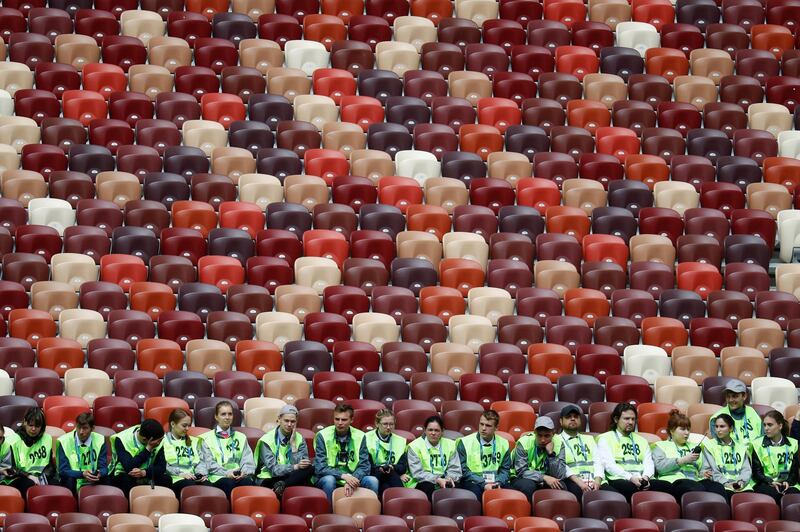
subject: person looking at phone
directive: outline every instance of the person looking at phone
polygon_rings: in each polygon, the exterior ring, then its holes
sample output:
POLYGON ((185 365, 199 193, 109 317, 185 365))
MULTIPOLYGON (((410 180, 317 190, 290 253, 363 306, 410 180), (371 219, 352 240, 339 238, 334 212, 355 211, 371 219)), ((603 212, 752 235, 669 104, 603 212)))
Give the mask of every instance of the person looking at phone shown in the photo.
POLYGON ((700 482, 703 478, 701 457, 702 447, 688 443, 691 425, 690 418, 676 409, 670 412, 667 424, 667 430, 670 438, 666 441, 658 441, 652 449, 657 479, 670 483, 670 492, 679 504, 684 493, 695 491, 705 491, 704 485, 700 482))
POLYGON ((354 412, 350 405, 343 403, 334 407, 334 424, 319 431, 315 438, 315 451, 314 468, 317 479, 317 487, 323 490, 330 501, 337 486, 344 486, 346 496, 351 496, 359 486, 378 492, 378 480, 370 474, 370 461, 364 432, 351 426, 354 412))
POLYGON ((57 441, 57 451, 56 458, 61 484, 69 489, 75 494, 85 485, 94 485, 106 483, 108 476, 107 449, 104 437, 94 431, 95 424, 93 415, 89 412, 83 412, 76 417, 75 429, 59 437, 57 441))
POLYGON ((456 446, 461 464, 462 473, 461 488, 471 491, 480 501, 485 490, 510 487, 509 481, 511 466, 511 456, 509 443, 505 438, 496 436, 500 418, 498 413, 493 410, 487 410, 479 418, 478 432, 458 439, 456 446))
POLYGON ((181 408, 175 408, 169 416, 169 430, 163 440, 161 453, 166 464, 166 477, 177 498, 180 499, 180 493, 184 487, 195 485, 208 485, 207 478, 211 459, 207 447, 202 439, 189 437, 188 431, 192 421, 190 414, 181 408))
POLYGON ((28 488, 35 485, 48 484, 50 479, 54 478, 53 461, 53 439, 46 431, 46 422, 44 411, 39 407, 31 407, 26 411, 21 424, 15 434, 19 437, 14 439, 11 445, 14 472, 17 473, 10 485, 18 489, 25 500, 28 488))
POLYGON ((609 491, 616 491, 624 495, 629 502, 635 492, 648 490, 669 492, 669 483, 653 479, 655 468, 649 444, 646 439, 635 433, 638 412, 631 403, 619 403, 613 410, 609 431, 600 435, 598 439, 597 451, 605 472, 605 482, 601 489, 609 491))
POLYGON ((523 435, 518 441, 514 451, 515 458, 514 463, 516 471, 517 479, 513 484, 513 488, 524 493, 528 499, 532 498, 534 492, 538 489, 565 489, 564 479, 566 472, 566 466, 564 460, 564 447, 559 440, 554 440, 554 423, 549 417, 543 416, 536 419, 534 426, 534 432, 523 435))
POLYGON ((255 472, 255 461, 246 437, 243 433, 235 430, 233 426, 234 413, 233 404, 229 401, 225 400, 217 403, 215 407, 215 426, 209 431, 198 436, 205 444, 210 454, 208 482, 220 489, 229 497, 234 488, 240 486, 251 486, 256 485, 252 477, 255 472))
POLYGON ((716 416, 711 421, 715 428, 715 437, 706 439, 703 443, 702 466, 704 477, 703 483, 707 491, 714 492, 726 498, 729 503, 733 494, 742 491, 751 491, 753 486, 751 460, 747 442, 733 440, 732 436, 735 429, 734 419, 729 415, 724 413, 716 416))
POLYGON ((425 419, 423 434, 408 445, 407 452, 409 479, 405 487, 415 488, 425 493, 430 501, 435 490, 455 487, 461 477, 461 467, 455 441, 443 436, 444 430, 444 424, 441 416, 435 415, 425 419))
POLYGON ((256 455, 258 459, 258 469, 257 478, 261 480, 261 485, 272 489, 280 500, 286 487, 310 485, 313 470, 306 443, 301 434, 296 431, 298 409, 292 405, 285 405, 280 410, 277 422, 278 426, 261 437, 256 446, 256 455))
POLYGON ((371 470, 370 474, 378 480, 378 494, 380 498, 387 487, 402 487, 410 478, 407 473, 408 466, 406 452, 406 439, 393 432, 395 427, 395 417, 391 410, 383 409, 376 413, 375 422, 375 429, 366 433, 365 439, 370 458, 371 470))
POLYGON ((788 436, 789 428, 788 424, 784 417, 779 411, 771 410, 764 415, 763 422, 765 437, 752 442, 753 450, 752 455, 752 476, 755 483, 754 492, 770 495, 779 505, 784 494, 800 492, 797 487, 798 481, 798 441, 788 436))
POLYGON ((110 484, 120 488, 126 496, 131 489, 137 485, 158 481, 163 477, 165 464, 162 459, 158 465, 155 460, 164 437, 164 429, 156 419, 147 418, 139 425, 132 426, 110 437, 112 452, 112 459, 109 467, 110 475, 110 484))

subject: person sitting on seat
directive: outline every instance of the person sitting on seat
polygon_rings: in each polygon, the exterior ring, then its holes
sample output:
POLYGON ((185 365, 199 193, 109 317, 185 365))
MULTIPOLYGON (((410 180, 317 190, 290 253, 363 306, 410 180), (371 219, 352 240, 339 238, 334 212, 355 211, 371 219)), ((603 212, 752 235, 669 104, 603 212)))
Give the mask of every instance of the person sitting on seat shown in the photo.
POLYGON ((765 435, 762 439, 752 442, 752 473, 755 484, 753 491, 771 496, 779 505, 783 496, 788 493, 798 493, 798 444, 797 440, 788 436, 789 427, 787 422, 779 411, 773 410, 765 414, 763 421, 765 435))
POLYGON ((474 434, 460 438, 456 443, 462 471, 461 487, 470 491, 481 501, 483 492, 490 489, 511 487, 509 483, 511 465, 510 444, 505 438, 496 436, 496 432, 500 418, 498 413, 493 410, 488 410, 481 414, 479 422, 479 430, 474 434))
POLYGON ((108 476, 107 449, 104 437, 94 431, 95 424, 93 415, 88 411, 77 415, 75 429, 63 435, 58 438, 56 461, 58 468, 61 484, 76 494, 85 485, 107 484, 108 476))
POLYGON ((715 437, 706 439, 703 443, 702 465, 704 477, 703 483, 707 491, 716 493, 726 498, 729 503, 733 494, 744 491, 752 491, 753 483, 750 453, 746 442, 733 440, 735 425, 734 419, 730 415, 723 413, 711 419, 715 429, 715 437))
POLYGON ((323 490, 331 503, 333 493, 337 486, 344 486, 346 496, 351 496, 358 487, 364 487, 378 493, 378 479, 369 475, 370 467, 369 455, 364 432, 351 426, 354 410, 350 405, 343 403, 334 407, 334 424, 319 431, 314 439, 315 451, 314 468, 317 479, 317 487, 323 490))
POLYGON ((127 495, 131 489, 137 485, 149 484, 161 481, 165 472, 163 460, 158 468, 155 464, 155 458, 160 450, 164 435, 163 427, 157 420, 148 418, 139 425, 132 426, 110 437, 112 453, 110 484, 119 488, 127 495))
POLYGON ((208 481, 214 486, 221 489, 229 497, 235 487, 256 485, 252 477, 255 472, 255 461, 246 436, 241 432, 234 429, 232 425, 234 416, 233 407, 231 401, 219 401, 215 407, 215 425, 211 430, 200 435, 199 439, 203 440, 210 454, 209 472, 208 481))
POLYGON ((562 408, 560 415, 560 423, 563 431, 553 438, 556 446, 562 446, 564 450, 563 457, 566 467, 564 484, 566 489, 575 495, 579 502, 581 500, 584 492, 600 490, 605 474, 603 468, 596 451, 596 441, 591 435, 579 433, 584 414, 579 407, 572 403, 562 408))
POLYGON ((703 449, 699 446, 689 444, 688 440, 690 432, 691 423, 689 417, 677 410, 671 410, 667 424, 669 440, 656 442, 652 450, 653 459, 658 479, 669 483, 671 493, 679 503, 685 493, 693 491, 706 491, 701 481, 703 479, 701 453, 703 449))
POLYGON ((166 478, 179 500, 183 487, 195 485, 208 485, 207 479, 211 458, 205 443, 199 438, 193 438, 189 436, 188 431, 191 424, 191 417, 184 409, 177 408, 172 411, 169 417, 169 430, 163 439, 162 448, 159 454, 165 462, 166 478))
POLYGON ((628 403, 619 403, 612 412, 612 418, 609 431, 600 435, 598 441, 597 451, 605 472, 605 482, 600 489, 620 492, 630 502, 633 493, 647 490, 669 492, 669 483, 654 479, 655 469, 649 444, 645 439, 634 432, 637 420, 637 412, 634 406, 628 403))
POLYGON ((53 438, 45 432, 46 422, 44 412, 40 407, 32 407, 26 411, 21 425, 17 430, 17 438, 12 442, 11 447, 13 461, 12 470, 9 475, 16 478, 9 484, 18 489, 24 499, 29 488, 34 485, 49 484, 54 477, 53 458, 53 438))
POLYGON ((513 484, 513 488, 525 494, 528 499, 532 499, 534 492, 539 488, 560 489, 565 489, 564 479, 566 472, 566 466, 564 460, 564 445, 558 440, 554 440, 554 423, 548 416, 537 417, 534 427, 534 432, 523 435, 518 441, 514 450, 515 458, 514 462, 517 478, 513 484))
POLYGON ((389 409, 382 409, 376 413, 374 430, 367 432, 365 438, 370 457, 371 469, 371 475, 379 481, 379 497, 382 497, 384 490, 389 487, 402 487, 410 478, 407 473, 406 439, 393 432, 395 425, 395 416, 389 409))
MULTIPOLYGON (((747 395, 747 386, 741 381, 733 378, 725 386, 725 397, 726 405, 712 416, 712 420, 717 418, 721 414, 728 414, 734 421, 735 425, 731 436, 733 440, 747 444, 762 438, 763 434, 762 420, 754 408, 746 405, 747 395)), ((710 434, 715 437, 715 424, 710 421, 710 434)))
POLYGON ((292 405, 286 405, 281 408, 278 418, 278 426, 261 437, 256 446, 256 455, 258 459, 258 469, 257 478, 261 479, 261 486, 273 489, 276 495, 280 499, 286 487, 310 485, 313 470, 306 443, 302 435, 295 430, 298 412, 297 408, 292 405))
POLYGON ((15 480, 16 476, 14 476, 15 470, 13 466, 12 445, 19 437, 15 432, 8 431, 0 424, 0 484, 10 485, 15 480))
POLYGON ((438 414, 425 419, 423 435, 408 444, 407 453, 407 459, 410 479, 406 483, 406 487, 419 489, 425 493, 430 501, 435 490, 455 487, 461 478, 461 467, 455 441, 448 438, 443 437, 444 425, 442 418, 438 414))

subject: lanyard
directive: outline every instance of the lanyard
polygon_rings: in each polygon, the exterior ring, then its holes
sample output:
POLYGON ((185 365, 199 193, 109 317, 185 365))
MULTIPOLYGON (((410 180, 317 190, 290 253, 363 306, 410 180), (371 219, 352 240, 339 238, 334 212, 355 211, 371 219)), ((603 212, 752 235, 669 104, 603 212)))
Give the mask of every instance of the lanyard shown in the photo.
MULTIPOLYGON (((348 459, 344 463, 340 462, 341 448, 339 439, 334 434, 334 439, 336 442, 337 447, 336 460, 337 465, 347 465, 349 458, 349 452, 347 457, 348 459)), ((349 431, 348 430, 347 441, 347 450, 348 452, 352 443, 352 439, 349 431)))
MULTIPOLYGON (((780 460, 778 462, 778 472, 779 474, 787 472, 790 460, 789 459, 790 454, 787 446, 781 439, 782 444, 781 446, 785 448, 785 453, 781 453, 784 457, 784 464, 783 464, 786 468, 781 467, 780 460)), ((766 448, 768 457, 771 462, 772 460, 772 455, 771 450, 774 445, 770 439, 770 445, 765 447, 766 448)))
POLYGON ((387 457, 387 461, 383 463, 388 466, 388 462, 391 457, 391 440, 392 434, 390 433, 388 442, 384 442, 381 438, 378 432, 378 429, 375 429, 376 440, 375 453, 375 459, 377 462, 380 455, 380 450, 385 449, 382 443, 388 443, 389 447, 389 451, 386 451, 387 457))
POLYGON ((584 460, 588 457, 588 453, 587 449, 579 435, 569 438, 565 438, 563 431, 561 436, 564 446, 568 448, 570 453, 573 457, 575 463, 579 462, 578 458, 573 448, 569 442, 572 439, 577 438, 580 445, 580 452, 584 460))
MULTIPOLYGON (((492 463, 495 463, 496 449, 496 436, 492 440, 492 446, 491 457, 492 463)), ((483 461, 484 454, 483 449, 486 445, 483 442, 482 438, 478 434, 478 438, 480 445, 481 443, 480 449, 481 461, 483 461)))
MULTIPOLYGON (((442 469, 442 474, 445 469, 444 461, 444 457, 442 449, 442 444, 440 439, 438 446, 436 446, 437 451, 437 455, 439 458, 439 463, 442 469)), ((431 455, 430 450, 435 447, 426 439, 425 440, 426 445, 428 445, 428 452, 429 456, 431 455)), ((433 460, 430 460, 431 464, 432 472, 435 472, 435 469, 433 465, 433 460)))
MULTIPOLYGON (((227 458, 222 444, 220 441, 219 434, 215 431, 215 437, 217 444, 218 448, 220 451, 223 462, 224 463, 220 465, 225 465, 227 462, 227 458)), ((233 440, 233 432, 232 428, 228 429, 229 437, 228 439, 233 440)), ((231 445, 232 444, 228 443, 227 448, 230 450, 231 445)))
MULTIPOLYGON (((275 440, 278 454, 280 454, 281 447, 285 446, 280 440, 281 430, 278 428, 276 428, 275 433, 275 440)), ((286 455, 287 463, 292 460, 291 447, 289 440, 291 437, 291 433, 286 440, 286 455)))
MULTIPOLYGON (((83 471, 83 454, 80 447, 84 446, 88 447, 88 445, 80 443, 78 436, 76 431, 74 435, 75 440, 75 444, 76 452, 78 456, 78 466, 80 471, 83 471)), ((91 457, 91 449, 89 449, 90 455, 91 457)), ((91 434, 90 437, 91 439, 91 434)))

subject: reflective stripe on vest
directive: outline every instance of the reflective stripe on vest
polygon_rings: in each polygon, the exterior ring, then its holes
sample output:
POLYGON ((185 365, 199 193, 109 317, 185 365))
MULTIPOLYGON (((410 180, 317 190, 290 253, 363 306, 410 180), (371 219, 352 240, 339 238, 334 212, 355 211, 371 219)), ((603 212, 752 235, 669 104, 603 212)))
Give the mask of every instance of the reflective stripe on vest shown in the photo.
POLYGON ((504 438, 499 436, 495 436, 492 442, 485 446, 479 434, 477 433, 459 439, 464 446, 467 460, 467 466, 471 472, 479 475, 485 472, 495 472, 499 469, 504 457, 508 453, 509 447, 509 442, 504 438))
MULTIPOLYGON (((429 448, 429 445, 424 437, 419 437, 410 443, 408 447, 419 457, 421 466, 423 470, 434 475, 441 476, 445 474, 449 463, 456 452, 456 441, 442 437, 437 445, 429 448)), ((415 487, 418 481, 412 478, 410 482, 406 484, 406 487, 415 487)))
POLYGON ((761 418, 755 410, 749 406, 745 406, 745 416, 741 419, 736 419, 731 413, 729 408, 725 406, 716 413, 711 419, 715 419, 720 414, 725 413, 731 416, 734 420, 734 430, 731 434, 731 438, 736 441, 746 443, 757 440, 763 436, 763 427, 761 418))
MULTIPOLYGON (((698 458, 695 462, 679 465, 677 469, 665 474, 657 474, 657 478, 669 482, 673 482, 683 479, 698 480, 700 477, 700 472, 702 464, 702 459, 698 458)), ((675 459, 676 460, 684 456, 692 454, 694 447, 687 444, 679 447, 674 441, 658 441, 655 446, 662 450, 667 458, 675 459)))
POLYGON ((37 475, 41 475, 45 469, 51 462, 53 439, 49 434, 44 433, 41 438, 34 443, 31 447, 26 446, 21 438, 14 442, 11 447, 16 467, 22 472, 37 475))
POLYGON ((732 441, 733 445, 725 445, 716 440, 707 439, 703 444, 704 449, 708 450, 713 457, 716 465, 729 483, 738 480, 745 460, 748 460, 747 449, 747 444, 732 441))
MULTIPOLYGON (((229 438, 225 439, 221 439, 217 437, 216 430, 212 430, 204 433, 199 436, 200 439, 204 440, 215 462, 227 470, 233 471, 241 467, 241 461, 244 447, 248 445, 246 436, 240 432, 231 429, 229 438)), ((224 477, 217 475, 209 475, 208 481, 213 483, 224 477)))
MULTIPOLYGON (((165 460, 168 465, 178 469, 183 473, 193 473, 201 458, 200 453, 200 444, 201 442, 199 438, 191 438, 191 445, 187 446, 184 439, 172 439, 166 436, 163 442, 164 454, 165 460)), ((182 480, 181 475, 172 475, 172 481, 175 482, 182 480)))
POLYGON ((396 434, 391 434, 388 442, 385 442, 378 437, 377 433, 377 429, 365 433, 367 449, 373 464, 377 466, 389 464, 396 465, 405 451, 406 447, 406 439, 396 434))
MULTIPOLYGON (((279 443, 275 435, 280 428, 275 428, 267 433, 258 440, 255 451, 256 459, 260 461, 261 453, 261 446, 265 445, 269 448, 276 459, 277 464, 282 465, 286 465, 292 463, 291 450, 291 445, 280 445, 280 450, 278 450, 279 443)), ((272 478, 272 473, 268 471, 263 463, 259 463, 257 477, 264 479, 272 478)), ((303 441, 303 437, 298 432, 294 432, 294 448, 297 449, 303 441)), ((280 441, 284 439, 281 436, 280 441)))
MULTIPOLYGON (((103 436, 93 431, 90 435, 90 440, 86 446, 76 447, 76 434, 74 430, 61 436, 57 440, 67 458, 70 469, 77 471, 88 471, 93 472, 98 470, 99 457, 105 440, 103 436)), ((86 480, 82 478, 77 478, 77 489, 81 488, 86 480)))
MULTIPOLYGON (((604 441, 611 450, 612 456, 617 464, 619 465, 627 472, 634 475, 641 475, 645 469, 643 463, 645 450, 648 445, 647 441, 639 435, 633 433, 628 436, 622 436, 615 430, 604 433, 599 436, 599 441, 604 441)), ((611 474, 607 470, 606 475, 608 480, 614 480, 621 479, 622 477, 611 474)))
POLYGON ((776 481, 787 481, 792 464, 792 462, 798 450, 798 441, 792 438, 786 437, 782 445, 776 445, 764 446, 764 438, 752 442, 753 449, 762 464, 764 475, 776 481))

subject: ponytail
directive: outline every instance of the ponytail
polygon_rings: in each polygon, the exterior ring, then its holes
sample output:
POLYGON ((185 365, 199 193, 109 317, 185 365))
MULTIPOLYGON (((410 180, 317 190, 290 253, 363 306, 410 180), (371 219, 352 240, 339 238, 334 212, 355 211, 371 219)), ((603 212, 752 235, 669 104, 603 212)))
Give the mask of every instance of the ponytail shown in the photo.
MULTIPOLYGON (((186 417, 191 417, 190 414, 181 408, 175 408, 170 414, 169 418, 170 432, 172 428, 172 425, 179 422, 186 417)), ((184 437, 185 444, 188 446, 191 446, 191 439, 187 431, 184 437)))

